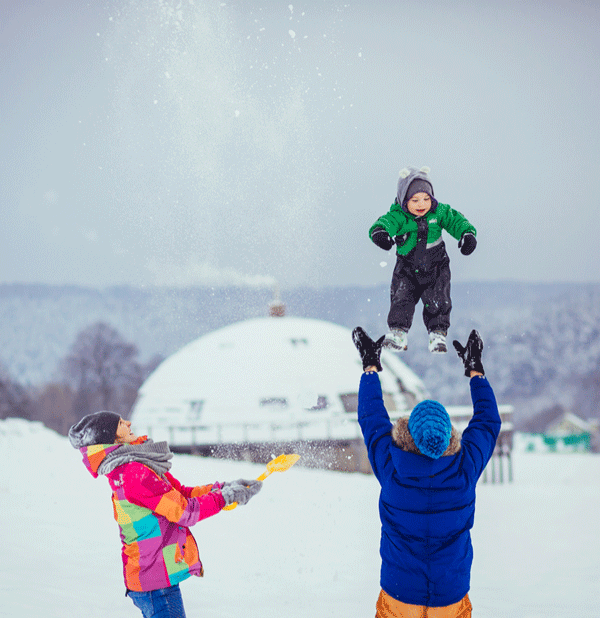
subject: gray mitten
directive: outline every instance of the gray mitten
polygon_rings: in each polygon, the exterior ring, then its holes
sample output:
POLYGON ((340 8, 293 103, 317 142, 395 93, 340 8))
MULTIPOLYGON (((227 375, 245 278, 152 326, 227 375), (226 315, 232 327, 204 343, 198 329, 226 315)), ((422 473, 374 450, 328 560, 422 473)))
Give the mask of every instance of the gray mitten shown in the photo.
POLYGON ((222 487, 224 487, 230 485, 242 485, 246 486, 253 485, 251 484, 258 482, 254 480, 238 479, 236 480, 222 483, 222 487))
POLYGON ((247 504, 251 497, 252 497, 258 493, 262 487, 262 482, 254 480, 242 480, 225 483, 221 491, 227 507, 235 502, 236 503, 243 505, 247 504))

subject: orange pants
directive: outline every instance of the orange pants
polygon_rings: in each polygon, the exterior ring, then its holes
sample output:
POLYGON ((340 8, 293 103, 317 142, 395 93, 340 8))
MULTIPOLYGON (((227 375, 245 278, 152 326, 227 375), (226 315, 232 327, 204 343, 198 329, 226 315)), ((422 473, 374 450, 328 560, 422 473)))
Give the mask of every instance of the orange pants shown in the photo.
POLYGON ((382 590, 377 601, 376 608, 377 609, 376 618, 471 618, 471 614, 472 606, 469 599, 468 594, 460 601, 454 604, 443 607, 430 607, 406 604, 394 599, 382 590))

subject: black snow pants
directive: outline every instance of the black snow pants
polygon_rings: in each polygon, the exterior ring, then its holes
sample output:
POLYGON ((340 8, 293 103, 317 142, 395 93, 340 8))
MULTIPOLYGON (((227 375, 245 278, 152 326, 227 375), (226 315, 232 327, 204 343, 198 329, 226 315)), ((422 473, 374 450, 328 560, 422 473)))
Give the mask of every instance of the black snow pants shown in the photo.
POLYGON ((389 328, 408 331, 412 324, 415 308, 420 299, 423 304, 423 320, 428 332, 436 331, 447 333, 450 325, 450 314, 452 306, 450 294, 451 284, 450 261, 443 242, 420 253, 417 259, 414 251, 405 256, 398 255, 391 283, 391 305, 387 320, 389 328))

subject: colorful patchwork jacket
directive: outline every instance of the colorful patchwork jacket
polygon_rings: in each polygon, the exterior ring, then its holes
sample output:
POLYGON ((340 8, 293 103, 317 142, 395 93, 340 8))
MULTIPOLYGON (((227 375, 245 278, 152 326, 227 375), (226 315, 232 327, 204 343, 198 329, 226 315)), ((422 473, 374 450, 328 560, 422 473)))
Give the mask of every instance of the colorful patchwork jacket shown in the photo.
MULTIPOLYGON (((162 477, 143 464, 134 461, 120 466, 106 474, 113 492, 112 498, 115 518, 120 527, 125 585, 131 591, 149 591, 168 587, 176 584, 192 575, 203 576, 203 568, 199 557, 197 545, 189 529, 194 524, 221 511, 225 503, 220 491, 211 491, 215 485, 208 485, 200 487, 185 487, 168 472, 162 477)), ((86 466, 94 477, 98 476, 98 468, 107 454, 121 446, 116 444, 106 444, 80 448, 86 466)))

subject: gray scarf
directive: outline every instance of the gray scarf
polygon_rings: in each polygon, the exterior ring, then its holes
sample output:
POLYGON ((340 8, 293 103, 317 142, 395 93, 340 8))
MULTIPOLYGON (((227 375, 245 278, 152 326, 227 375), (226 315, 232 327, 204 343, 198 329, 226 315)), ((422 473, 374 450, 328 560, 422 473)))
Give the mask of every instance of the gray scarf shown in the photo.
POLYGON ((104 475, 109 473, 119 466, 133 461, 138 462, 152 469, 160 476, 161 476, 171 468, 171 459, 173 455, 169 448, 167 442, 156 442, 149 439, 142 444, 136 445, 124 444, 108 454, 99 466, 97 471, 99 475, 104 475))

